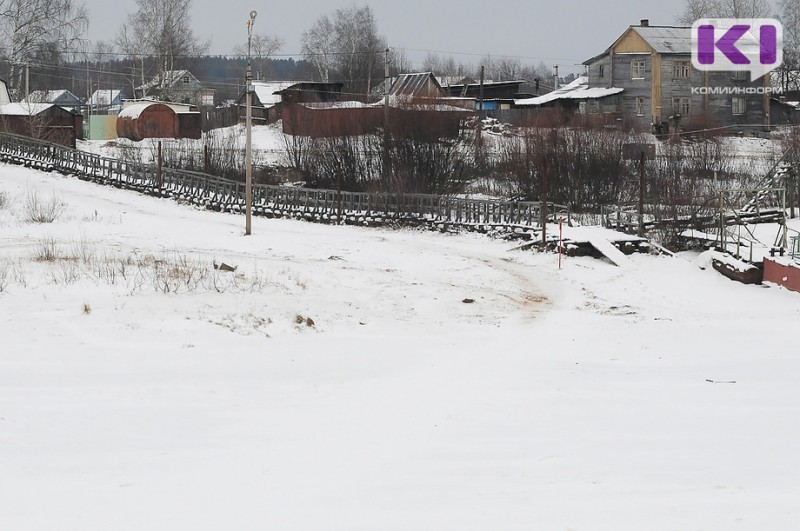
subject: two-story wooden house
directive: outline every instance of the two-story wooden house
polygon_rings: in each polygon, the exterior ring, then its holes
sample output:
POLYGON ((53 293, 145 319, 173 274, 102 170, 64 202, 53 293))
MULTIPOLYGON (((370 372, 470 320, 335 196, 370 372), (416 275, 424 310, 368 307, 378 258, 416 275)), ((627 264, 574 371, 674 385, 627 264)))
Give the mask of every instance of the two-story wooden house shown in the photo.
POLYGON ((608 87, 621 88, 621 111, 645 129, 663 132, 670 130, 718 127, 731 133, 742 132, 747 133, 770 130, 770 75, 751 82, 747 71, 716 72, 699 71, 693 67, 691 59, 691 27, 650 26, 648 20, 642 20, 639 26, 631 26, 604 52, 586 61, 589 87, 608 87))

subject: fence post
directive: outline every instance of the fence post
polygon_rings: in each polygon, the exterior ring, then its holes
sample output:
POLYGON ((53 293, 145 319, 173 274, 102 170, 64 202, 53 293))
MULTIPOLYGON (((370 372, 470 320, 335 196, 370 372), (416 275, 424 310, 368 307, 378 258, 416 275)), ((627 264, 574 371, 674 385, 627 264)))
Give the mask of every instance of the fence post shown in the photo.
POLYGON ((162 195, 163 182, 162 167, 163 162, 162 155, 162 144, 160 140, 158 142, 157 156, 158 154, 157 165, 157 186, 158 188, 157 193, 158 197, 162 195))

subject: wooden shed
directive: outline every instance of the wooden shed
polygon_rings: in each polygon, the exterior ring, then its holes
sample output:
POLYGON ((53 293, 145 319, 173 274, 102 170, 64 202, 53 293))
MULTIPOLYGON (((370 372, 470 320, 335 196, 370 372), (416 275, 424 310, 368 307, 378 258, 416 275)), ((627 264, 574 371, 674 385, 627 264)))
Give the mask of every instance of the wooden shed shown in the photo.
POLYGON ((117 135, 122 138, 127 138, 137 142, 147 138, 179 138, 181 129, 180 121, 176 112, 166 104, 158 103, 137 103, 126 107, 120 112, 117 122, 117 135))
POLYGON ((76 146, 76 139, 83 139, 83 116, 53 104, 41 103, 8 103, 0 106, 0 130, 44 140, 72 147, 76 146))

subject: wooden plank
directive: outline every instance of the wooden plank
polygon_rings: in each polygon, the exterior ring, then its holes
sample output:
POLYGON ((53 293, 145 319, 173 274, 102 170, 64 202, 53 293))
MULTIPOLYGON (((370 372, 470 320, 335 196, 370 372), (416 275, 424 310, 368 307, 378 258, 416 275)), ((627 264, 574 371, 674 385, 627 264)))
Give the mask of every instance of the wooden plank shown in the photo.
POLYGON ((601 236, 595 235, 590 235, 588 238, 588 243, 617 266, 621 268, 632 268, 633 264, 627 256, 626 256, 607 239, 601 236))

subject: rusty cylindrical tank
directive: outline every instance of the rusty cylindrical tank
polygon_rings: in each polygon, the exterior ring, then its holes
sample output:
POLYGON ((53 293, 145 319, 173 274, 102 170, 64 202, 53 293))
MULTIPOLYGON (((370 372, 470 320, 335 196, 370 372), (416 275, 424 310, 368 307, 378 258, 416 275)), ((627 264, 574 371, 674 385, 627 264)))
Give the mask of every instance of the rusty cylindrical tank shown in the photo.
POLYGON ((180 125, 178 117, 174 110, 165 104, 155 103, 136 103, 125 108, 120 112, 117 122, 117 135, 121 138, 127 138, 137 142, 147 138, 178 138, 180 130, 180 125))

